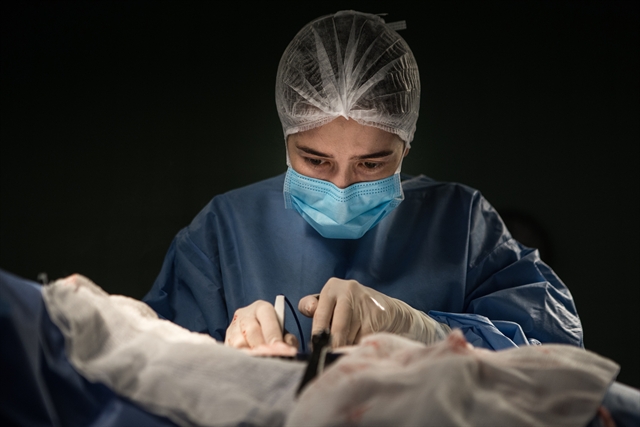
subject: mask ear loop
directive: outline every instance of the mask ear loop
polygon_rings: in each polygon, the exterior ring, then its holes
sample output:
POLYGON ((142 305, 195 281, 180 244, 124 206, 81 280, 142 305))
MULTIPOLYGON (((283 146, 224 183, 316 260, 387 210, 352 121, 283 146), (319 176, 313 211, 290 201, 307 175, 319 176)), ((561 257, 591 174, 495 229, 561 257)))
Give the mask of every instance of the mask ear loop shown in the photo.
POLYGON ((306 343, 299 320, 293 306, 292 305, 288 298, 285 295, 284 299, 294 317, 302 343, 302 352, 306 354, 307 350, 306 347, 306 343))
POLYGON ((405 154, 405 153, 410 146, 410 144, 406 142, 402 141, 404 144, 403 152, 401 158, 401 159, 395 172, 393 173, 396 174, 400 174, 402 166, 403 161, 406 155, 405 154))
POLYGON ((286 159, 286 163, 287 167, 291 167, 290 157, 289 155, 288 148, 287 137, 285 137, 285 147, 286 159))

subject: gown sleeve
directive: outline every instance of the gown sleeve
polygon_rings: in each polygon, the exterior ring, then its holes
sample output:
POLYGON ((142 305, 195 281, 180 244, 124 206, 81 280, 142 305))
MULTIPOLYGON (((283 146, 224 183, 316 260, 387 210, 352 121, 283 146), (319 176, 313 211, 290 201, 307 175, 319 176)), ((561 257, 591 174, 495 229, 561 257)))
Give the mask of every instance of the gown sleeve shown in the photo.
POLYGON ((228 318, 220 270, 217 263, 213 262, 217 257, 215 242, 215 229, 211 227, 204 227, 199 217, 190 226, 180 231, 174 239, 165 257, 162 268, 154 284, 143 300, 162 317, 195 332, 207 333, 219 341, 224 341, 228 318), (191 235, 195 230, 196 235, 205 234, 204 238, 210 245, 203 250, 192 240, 191 235))
POLYGON ((429 312, 435 319, 452 327, 458 327, 468 334, 467 339, 474 345, 498 350, 512 346, 545 343, 562 343, 583 346, 582 326, 572 297, 568 289, 552 269, 541 260, 537 250, 523 246, 512 237, 496 211, 477 191, 473 197, 469 218, 467 277, 464 314, 429 312))

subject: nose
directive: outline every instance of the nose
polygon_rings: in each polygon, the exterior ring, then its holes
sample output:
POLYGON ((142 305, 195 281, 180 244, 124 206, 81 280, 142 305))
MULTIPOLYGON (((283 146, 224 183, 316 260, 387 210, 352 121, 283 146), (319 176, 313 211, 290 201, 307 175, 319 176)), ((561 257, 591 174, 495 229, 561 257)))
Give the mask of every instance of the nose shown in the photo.
POLYGON ((331 182, 339 188, 344 189, 353 184, 357 182, 357 180, 352 171, 347 168, 346 170, 342 170, 337 172, 329 181, 331 182))

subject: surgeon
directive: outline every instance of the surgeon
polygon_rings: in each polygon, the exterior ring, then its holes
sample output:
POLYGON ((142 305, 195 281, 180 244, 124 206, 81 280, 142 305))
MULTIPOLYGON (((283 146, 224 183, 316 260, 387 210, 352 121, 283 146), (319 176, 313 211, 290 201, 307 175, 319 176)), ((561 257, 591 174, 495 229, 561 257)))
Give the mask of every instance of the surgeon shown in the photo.
POLYGON ((417 122, 420 97, 420 82, 417 64, 408 44, 380 16, 352 11, 343 11, 311 21, 294 37, 281 58, 276 81, 276 105, 284 132, 287 170, 281 175, 215 197, 173 240, 157 280, 144 299, 159 315, 191 330, 206 333, 233 347, 250 348, 284 341, 293 346, 309 341, 311 335, 329 327, 334 347, 353 344, 370 333, 386 331, 429 344, 443 338, 455 327, 462 329, 468 341, 478 347, 494 349, 542 343, 565 343, 582 346, 582 329, 571 294, 554 272, 539 257, 538 251, 515 242, 494 209, 477 190, 455 183, 438 182, 422 175, 413 177, 401 174, 403 158, 409 154, 417 122), (273 304, 280 293, 298 305, 302 325, 300 333, 289 315, 284 326, 289 332, 283 338, 273 304))

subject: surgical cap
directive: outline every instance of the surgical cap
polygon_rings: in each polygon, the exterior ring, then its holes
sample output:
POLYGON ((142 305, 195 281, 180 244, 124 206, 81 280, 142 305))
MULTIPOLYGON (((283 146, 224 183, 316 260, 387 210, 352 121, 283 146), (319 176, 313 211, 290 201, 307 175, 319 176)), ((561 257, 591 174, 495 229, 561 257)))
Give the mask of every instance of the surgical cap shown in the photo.
POLYGON ((353 11, 342 11, 335 14, 318 18, 302 28, 287 47, 280 61, 276 83, 276 103, 285 136, 318 127, 340 116, 396 134, 408 145, 413 140, 419 109, 420 85, 416 61, 408 45, 398 33, 387 26, 380 16, 353 11))

